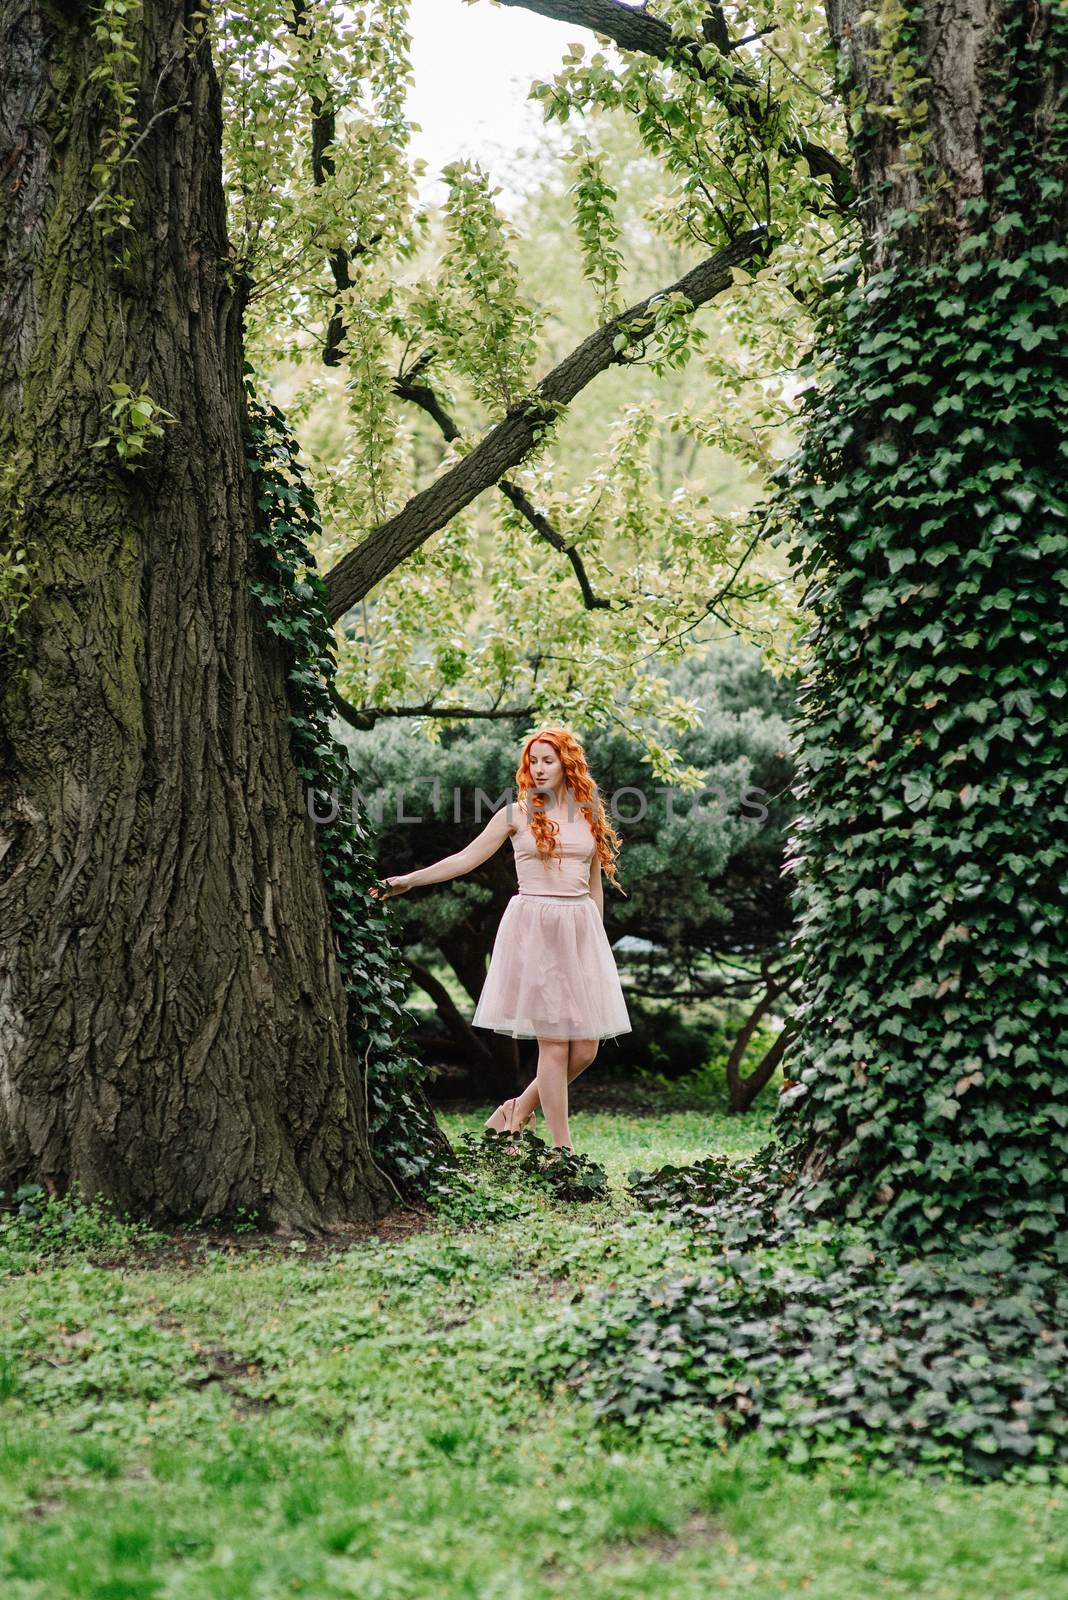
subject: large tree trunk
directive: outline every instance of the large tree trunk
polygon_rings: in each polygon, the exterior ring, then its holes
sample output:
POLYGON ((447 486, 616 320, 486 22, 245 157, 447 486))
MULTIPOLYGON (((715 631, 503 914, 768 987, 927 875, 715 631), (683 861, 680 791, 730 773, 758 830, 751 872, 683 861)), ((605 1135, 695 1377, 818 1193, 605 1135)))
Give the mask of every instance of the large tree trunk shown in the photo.
MULTIPOLYGON (((825 0, 830 30, 839 52, 844 84, 855 106, 862 106, 862 130, 853 142, 861 223, 866 237, 869 276, 898 261, 937 261, 951 253, 975 226, 968 202, 987 195, 993 150, 986 146, 995 125, 982 119, 990 107, 991 80, 1004 69, 1007 35, 1011 29, 1047 31, 1049 6, 1030 0, 927 0, 898 9, 873 7, 864 0, 825 0), (906 211, 918 219, 899 231, 896 221, 906 211)), ((1047 122, 1054 112, 1053 94, 1058 76, 1051 61, 1042 105, 1019 102, 1005 109, 1022 120, 1039 115, 1047 122)))
POLYGON ((389 1205, 391 1185, 370 1158, 362 1076, 346 1042, 345 1008, 314 835, 290 751, 282 655, 248 595, 251 501, 243 453, 241 287, 230 274, 220 160, 220 96, 207 42, 186 32, 195 9, 148 0, 135 31, 141 129, 164 108, 121 180, 133 193, 132 231, 103 244, 87 211, 108 99, 89 75, 100 58, 83 5, 0 0, 0 276, 0 456, 17 464, 2 486, 5 546, 27 539, 35 594, 10 643, 0 725, 0 1189, 28 1180, 98 1195, 156 1217, 207 1218, 253 1207, 279 1227, 314 1227, 339 1217, 376 1217, 389 1205), (110 381, 142 386, 178 419, 136 473, 92 445, 106 426, 110 381), (133 245, 128 271, 113 264, 123 237, 133 245))
POLYGON ((803 451, 789 484, 815 614, 814 669, 803 694, 796 839, 804 967, 796 1086, 784 1097, 780 1130, 798 1161, 797 1198, 813 1209, 847 1200, 846 1215, 879 1215, 887 1232, 909 1242, 943 1244, 965 1225, 1045 1247, 1063 1219, 1068 1101, 1068 948, 1063 933, 1063 884, 1068 875, 1068 619, 1062 452, 1066 381, 1062 354, 1066 203, 1068 17, 1062 7, 1031 0, 913 0, 901 7, 871 7, 866 0, 830 0, 828 12, 849 93, 867 272, 837 318, 828 377, 810 408, 803 451))

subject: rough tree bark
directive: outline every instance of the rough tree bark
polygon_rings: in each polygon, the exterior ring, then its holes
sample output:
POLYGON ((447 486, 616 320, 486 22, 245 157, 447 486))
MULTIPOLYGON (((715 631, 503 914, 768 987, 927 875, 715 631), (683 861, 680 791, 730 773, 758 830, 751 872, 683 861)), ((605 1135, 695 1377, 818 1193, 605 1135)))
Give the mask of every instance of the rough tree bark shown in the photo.
POLYGON ((141 131, 159 113, 122 180, 133 192, 132 264, 122 272, 92 230, 93 175, 108 100, 89 74, 100 58, 83 3, 0 0, 0 457, 17 464, 0 504, 6 545, 28 539, 35 585, 0 706, 0 1189, 33 1179, 63 1193, 74 1185, 142 1214, 175 1218, 224 1217, 244 1205, 284 1230, 384 1212, 393 1188, 370 1157, 363 1077, 346 1044, 345 1009, 317 850, 289 746, 283 662, 248 593, 251 499, 242 446, 242 288, 230 271, 220 157, 221 101, 207 42, 191 33, 195 7, 147 0, 135 29, 141 131), (177 418, 140 472, 89 446, 105 429, 110 381, 142 386, 177 418))
MULTIPOLYGON (((856 151, 859 211, 869 250, 870 271, 878 273, 893 255, 936 261, 961 233, 968 232, 967 201, 983 193, 985 155, 981 116, 984 100, 983 76, 997 63, 1000 36, 1009 7, 1001 0, 925 0, 915 52, 923 65, 927 111, 923 124, 930 137, 924 160, 939 167, 946 182, 929 198, 920 167, 903 148, 901 122, 893 117, 866 115, 864 139, 856 151), (930 200, 926 225, 896 236, 890 223, 899 210, 912 211, 922 198, 930 200)), ((865 0, 826 0, 830 31, 844 58, 851 86, 866 106, 891 103, 897 94, 892 63, 887 62, 888 47, 881 35, 878 15, 865 0)))

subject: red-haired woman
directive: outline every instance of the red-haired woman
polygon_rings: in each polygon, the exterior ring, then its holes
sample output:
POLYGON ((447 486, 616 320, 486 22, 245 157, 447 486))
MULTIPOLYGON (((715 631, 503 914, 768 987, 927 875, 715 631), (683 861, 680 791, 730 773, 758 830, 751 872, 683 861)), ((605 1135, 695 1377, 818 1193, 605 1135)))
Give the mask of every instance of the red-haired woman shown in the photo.
POLYGON ((484 1126, 512 1134, 533 1123, 539 1102, 547 1119, 555 1150, 572 1149, 568 1120, 568 1084, 594 1060, 600 1040, 630 1032, 631 1024, 612 951, 603 926, 602 868, 622 893, 614 866, 621 841, 606 816, 578 740, 569 730, 551 725, 525 739, 516 773, 517 801, 504 805, 465 849, 417 871, 384 879, 375 893, 385 899, 418 886, 451 880, 479 866, 511 836, 519 886, 503 913, 472 1024, 518 1038, 537 1038, 539 1047, 537 1074, 522 1094, 498 1107, 484 1126))

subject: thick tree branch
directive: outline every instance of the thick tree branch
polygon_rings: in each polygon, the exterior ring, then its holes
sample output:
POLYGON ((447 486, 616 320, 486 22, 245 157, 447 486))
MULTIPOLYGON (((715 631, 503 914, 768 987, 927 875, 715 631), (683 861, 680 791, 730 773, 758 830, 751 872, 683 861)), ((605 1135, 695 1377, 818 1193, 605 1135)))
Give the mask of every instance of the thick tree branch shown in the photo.
MULTIPOLYGON (((542 537, 557 550, 566 555, 574 570, 587 609, 612 609, 612 603, 609 599, 595 595, 581 557, 552 526, 548 520, 532 503, 522 490, 507 480, 501 480, 499 487, 501 491, 542 537)), ((619 609, 624 609, 630 602, 621 602, 619 609)))
MULTIPOLYGON (((686 61, 702 79, 707 80, 711 75, 699 57, 702 45, 712 45, 728 60, 734 48, 717 7, 711 7, 702 41, 674 38, 668 23, 644 11, 609 0, 499 0, 505 6, 526 9, 543 16, 583 27, 612 40, 622 49, 651 56, 666 62, 686 61)), ((814 175, 828 177, 836 203, 844 207, 853 196, 849 170, 828 150, 802 136, 781 146, 785 153, 801 153, 814 175)), ((776 108, 763 102, 731 97, 722 102, 731 115, 745 116, 758 126, 776 108)), ((740 91, 763 87, 750 74, 733 64, 731 81, 740 91)))
POLYGON ((702 33, 707 42, 714 44, 721 54, 728 55, 736 42, 731 39, 719 0, 708 0, 707 15, 702 25, 702 33))
MULTIPOLYGON (((611 609, 611 600, 595 595, 581 557, 566 541, 516 484, 502 478, 496 486, 542 538, 558 551, 567 556, 575 572, 586 609, 611 609)), ((461 431, 429 385, 413 382, 411 371, 406 377, 399 378, 393 386, 396 395, 417 405, 433 418, 447 441, 452 442, 461 437, 461 431)), ((417 366, 420 370, 427 364, 425 358, 417 366)))
POLYGON ((529 721, 533 716, 533 706, 479 708, 475 707, 437 707, 431 699, 419 705, 386 707, 378 706, 356 707, 331 688, 331 700, 337 714, 350 726, 360 731, 365 731, 374 727, 379 719, 394 717, 430 717, 442 719, 500 719, 523 718, 529 721))
POLYGON ((748 1078, 741 1077, 741 1062, 759 1023, 796 981, 791 973, 784 977, 772 976, 769 961, 761 965, 765 986, 764 991, 734 1040, 726 1066, 726 1079, 731 1109, 744 1109, 771 1077, 782 1051, 783 1045, 775 1053, 774 1046, 767 1051, 758 1066, 748 1078))
POLYGON ((791 1043, 797 1035, 799 1028, 795 1019, 788 1019, 785 1023, 752 1073, 743 1080, 735 1070, 733 1076, 728 1071, 728 1110, 734 1114, 747 1111, 757 1096, 770 1080, 791 1043))
POLYGON ((762 228, 747 233, 692 270, 667 290, 650 296, 597 329, 547 375, 528 398, 515 407, 479 441, 469 453, 426 488, 410 498, 401 511, 381 525, 326 575, 328 615, 334 622, 455 515, 526 456, 540 433, 599 373, 628 359, 625 348, 617 351, 614 341, 623 332, 631 343, 649 336, 654 328, 657 306, 667 295, 679 294, 696 309, 730 286, 732 269, 768 249, 768 233, 762 228))

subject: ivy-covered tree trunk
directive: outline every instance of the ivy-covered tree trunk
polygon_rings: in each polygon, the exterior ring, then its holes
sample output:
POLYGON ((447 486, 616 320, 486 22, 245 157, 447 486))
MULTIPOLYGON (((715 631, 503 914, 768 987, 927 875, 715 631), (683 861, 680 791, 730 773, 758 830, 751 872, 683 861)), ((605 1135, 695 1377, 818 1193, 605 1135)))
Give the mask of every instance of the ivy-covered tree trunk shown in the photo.
POLYGON ((1063 1223, 1068 1142, 1068 954, 1062 900, 1068 869, 1068 534, 1064 485, 1068 391, 1064 361, 1068 13, 1035 0, 830 0, 828 11, 849 103, 866 257, 862 276, 834 304, 823 353, 831 365, 809 408, 804 445, 779 502, 790 537, 801 541, 814 612, 813 671, 803 690, 795 851, 804 973, 800 1038, 778 1126, 799 1178, 792 1194, 811 1208, 879 1218, 887 1234, 915 1244, 948 1244, 961 1227, 1006 1233, 1022 1248, 1044 1247, 1063 1223))
POLYGON ((131 30, 138 145, 117 180, 92 171, 116 107, 87 6, 36 0, 0 0, 0 454, 7 605, 0 755, 0 1189, 28 1180, 104 1196, 144 1214, 191 1218, 232 1215, 243 1205, 284 1229, 383 1213, 395 1193, 370 1156, 364 1081, 346 1034, 346 1011, 315 836, 290 746, 283 643, 267 630, 248 589, 253 505, 244 456, 241 291, 228 268, 217 79, 193 9, 154 1, 114 22, 131 30), (137 462, 93 445, 109 425, 113 383, 146 393, 177 419, 137 462), (131 227, 102 242, 93 200, 108 183, 132 197, 131 227))

